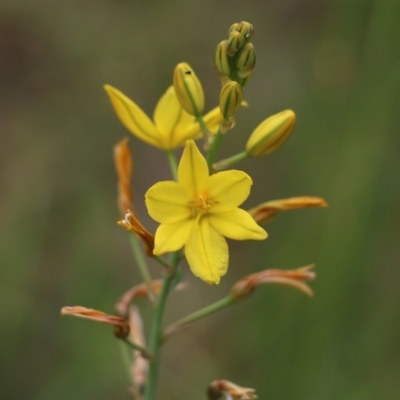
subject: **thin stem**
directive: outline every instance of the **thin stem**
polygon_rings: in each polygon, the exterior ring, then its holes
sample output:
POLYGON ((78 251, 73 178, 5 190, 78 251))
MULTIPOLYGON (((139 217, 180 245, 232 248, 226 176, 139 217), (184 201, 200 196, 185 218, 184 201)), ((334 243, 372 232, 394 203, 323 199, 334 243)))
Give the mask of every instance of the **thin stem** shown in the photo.
POLYGON ((133 381, 131 371, 131 364, 132 358, 123 342, 119 341, 118 342, 120 348, 124 366, 128 377, 130 381, 133 381))
POLYGON ((168 150, 167 153, 168 160, 171 170, 172 175, 174 180, 177 181, 178 179, 178 169, 174 151, 172 150, 168 150))
POLYGON ((225 308, 235 303, 235 299, 230 296, 224 298, 201 309, 179 320, 168 327, 165 332, 166 335, 170 335, 170 334, 180 330, 184 326, 194 322, 205 317, 225 308))
POLYGON ((154 357, 152 353, 146 348, 133 342, 126 338, 121 340, 126 344, 133 349, 138 351, 141 353, 143 357, 149 360, 152 360, 154 357))
POLYGON ((154 259, 165 268, 167 273, 171 270, 173 269, 173 267, 169 262, 165 261, 162 257, 156 256, 155 255, 154 259))
POLYGON ((158 369, 160 355, 159 352, 161 341, 162 321, 167 298, 175 278, 175 273, 180 257, 179 252, 176 252, 171 255, 171 263, 174 268, 171 273, 165 276, 161 292, 158 297, 152 320, 152 324, 149 342, 149 351, 153 354, 154 358, 150 364, 148 374, 145 392, 145 400, 153 400, 155 392, 158 369))
POLYGON ((223 137, 223 132, 222 134, 221 126, 217 133, 214 137, 210 147, 208 151, 206 159, 207 159, 207 164, 209 169, 209 173, 212 174, 213 172, 213 164, 215 160, 219 146, 221 142, 223 137))
POLYGON ((150 300, 154 303, 156 296, 153 287, 152 282, 152 278, 148 269, 147 263, 144 257, 143 251, 138 239, 132 232, 129 236, 130 236, 130 240, 133 251, 134 256, 138 266, 140 272, 144 281, 148 287, 148 291, 150 300))
POLYGON ((202 115, 200 115, 196 117, 196 118, 199 124, 201 130, 204 136, 205 140, 205 148, 208 149, 212 144, 214 139, 214 135, 209 131, 207 126, 204 120, 202 115))
POLYGON ((224 159, 213 164, 213 168, 215 171, 219 171, 223 170, 240 161, 249 157, 246 151, 242 152, 228 158, 224 159))

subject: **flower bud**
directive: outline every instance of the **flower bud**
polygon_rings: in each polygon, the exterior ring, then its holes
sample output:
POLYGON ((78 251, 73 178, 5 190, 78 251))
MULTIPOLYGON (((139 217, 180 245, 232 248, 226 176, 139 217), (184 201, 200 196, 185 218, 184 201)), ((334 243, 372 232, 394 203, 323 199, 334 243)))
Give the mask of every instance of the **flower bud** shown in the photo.
POLYGON ((228 47, 228 53, 230 56, 234 56, 241 49, 245 46, 246 42, 246 41, 242 34, 236 31, 232 31, 228 39, 229 46, 228 47))
POLYGON ((254 157, 264 156, 273 152, 283 145, 293 130, 296 118, 295 113, 291 110, 285 110, 268 118, 256 127, 247 142, 246 147, 246 151, 249 156, 254 157))
POLYGON ((236 28, 237 31, 241 33, 246 40, 247 41, 249 41, 252 37, 254 34, 254 28, 252 24, 245 21, 241 21, 236 28))
POLYGON ((231 25, 228 31, 228 38, 233 31, 238 31, 238 30, 240 23, 235 23, 231 25))
POLYGON ((202 86, 195 73, 187 63, 179 63, 175 68, 173 78, 173 83, 177 97, 182 107, 191 115, 198 116, 202 114, 204 107, 204 94, 202 86))
POLYGON ((235 114, 238 109, 241 105, 243 100, 243 90, 241 86, 237 82, 233 81, 227 81, 222 87, 220 93, 220 111, 226 121, 230 120, 235 114))
POLYGON ((215 66, 218 72, 222 75, 226 77, 230 77, 232 73, 232 60, 228 53, 229 42, 226 39, 218 44, 215 54, 215 66))
POLYGON ((256 56, 254 47, 252 43, 247 43, 240 51, 236 60, 235 65, 237 71, 237 75, 241 78, 245 78, 251 74, 255 67, 256 61, 256 56))

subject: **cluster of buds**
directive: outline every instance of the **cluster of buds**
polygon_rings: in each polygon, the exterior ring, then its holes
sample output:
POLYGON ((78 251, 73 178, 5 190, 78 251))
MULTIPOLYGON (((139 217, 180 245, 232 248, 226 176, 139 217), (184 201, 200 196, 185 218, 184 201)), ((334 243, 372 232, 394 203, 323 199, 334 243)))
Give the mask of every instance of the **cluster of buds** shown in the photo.
POLYGON ((254 33, 254 29, 251 23, 243 21, 242 22, 233 24, 229 29, 228 34, 228 39, 224 40, 218 44, 215 54, 215 66, 222 83, 222 88, 220 94, 220 111, 226 121, 230 121, 234 116, 241 105, 243 100, 243 88, 248 82, 255 67, 256 59, 254 47, 250 41, 254 33))

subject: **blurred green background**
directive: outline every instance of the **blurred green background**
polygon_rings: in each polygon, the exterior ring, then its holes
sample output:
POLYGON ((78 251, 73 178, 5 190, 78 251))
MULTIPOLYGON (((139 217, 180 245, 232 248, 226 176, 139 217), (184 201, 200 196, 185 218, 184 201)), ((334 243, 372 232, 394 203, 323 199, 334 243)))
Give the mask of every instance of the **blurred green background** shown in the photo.
MULTIPOLYGON (((82 305, 111 312, 118 295, 140 281, 125 232, 117 226, 116 183, 111 146, 128 134, 118 121, 101 86, 106 82, 119 88, 151 114, 159 97, 171 83, 173 66, 182 61, 190 62, 205 87, 208 110, 216 105, 220 86, 213 67, 213 51, 232 23, 244 20, 252 22, 257 30, 253 40, 259 61, 245 95, 251 107, 239 111, 236 128, 230 132, 220 153, 221 157, 240 151, 253 128, 267 116, 291 107, 299 118, 293 136, 283 148, 267 158, 247 161, 237 166, 252 175, 254 184, 247 208, 269 199, 312 194, 328 199, 329 209, 303 210, 280 215, 266 226, 270 236, 266 242, 230 242, 231 256, 230 271, 219 286, 209 286, 187 273, 190 289, 171 296, 165 320, 166 324, 223 296, 240 276, 266 268, 294 268, 316 262, 318 279, 311 284, 316 294, 313 300, 289 288, 268 286, 259 290, 245 302, 197 323, 188 331, 171 339, 164 349, 157 399, 205 399, 205 388, 212 379, 223 378, 257 389, 260 399, 321 400, 398 399, 400 391, 400 274, 399 267, 400 89, 400 1, 390 0, 161 1, 109 0, 0 0, 0 216, 0 347, 0 398, 41 400, 126 399, 127 378, 120 355, 120 349, 109 328, 76 319, 59 317, 63 305, 82 305)), ((153 230, 156 226, 145 213, 143 194, 155 181, 169 178, 163 153, 132 138, 130 144, 135 160, 135 204, 144 223, 153 230)), ((159 266, 151 265, 154 276, 160 276, 159 266)), ((144 314, 147 320, 150 308, 142 301, 144 314)))

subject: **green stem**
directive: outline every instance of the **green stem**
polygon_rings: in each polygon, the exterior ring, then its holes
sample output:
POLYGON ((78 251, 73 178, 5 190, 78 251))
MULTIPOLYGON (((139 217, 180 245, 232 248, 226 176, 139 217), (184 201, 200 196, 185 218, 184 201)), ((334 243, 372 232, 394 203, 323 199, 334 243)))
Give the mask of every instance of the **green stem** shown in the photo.
POLYGON ((202 115, 200 115, 196 117, 196 118, 199 124, 201 130, 204 136, 205 140, 205 148, 207 149, 211 146, 214 139, 214 135, 209 131, 207 126, 204 120, 202 115))
POLYGON ((174 180, 177 181, 178 179, 178 168, 176 160, 174 151, 172 150, 168 150, 167 153, 168 160, 171 170, 172 175, 174 180))
POLYGON ((162 257, 156 256, 154 257, 155 261, 156 261, 164 267, 167 273, 173 269, 173 267, 169 262, 165 261, 162 257))
POLYGON ((196 321, 214 313, 227 307, 235 303, 235 298, 228 296, 224 298, 201 309, 181 319, 169 326, 166 330, 166 336, 176 331, 179 331, 180 328, 196 321))
POLYGON ((152 360, 154 357, 152 353, 146 348, 133 342, 126 338, 124 339, 122 339, 128 346, 135 350, 139 351, 145 359, 152 360))
POLYGON ((153 400, 155 392, 158 369, 160 354, 159 352, 161 343, 162 321, 167 298, 175 278, 175 273, 180 257, 179 252, 176 252, 171 255, 171 263, 174 268, 172 272, 165 276, 161 292, 158 297, 152 320, 152 324, 149 342, 149 350, 153 355, 153 359, 150 363, 148 373, 144 400, 153 400))
POLYGON ((144 281, 148 287, 150 301, 155 302, 156 295, 153 288, 152 282, 152 278, 149 271, 143 252, 138 239, 133 233, 129 234, 134 256, 138 266, 140 272, 144 281))
POLYGON ((129 379, 134 384, 131 372, 131 368, 132 356, 129 354, 127 349, 123 342, 119 341, 118 342, 121 351, 121 355, 123 360, 123 363, 129 379))
POLYGON ((210 147, 208 151, 206 159, 207 159, 207 164, 209 169, 209 173, 212 174, 213 172, 213 166, 217 153, 218 149, 223 137, 223 134, 220 127, 217 133, 214 137, 210 147))
POLYGON ((242 152, 228 158, 224 159, 213 164, 213 168, 215 171, 219 171, 223 170, 240 161, 249 157, 246 151, 242 152))

